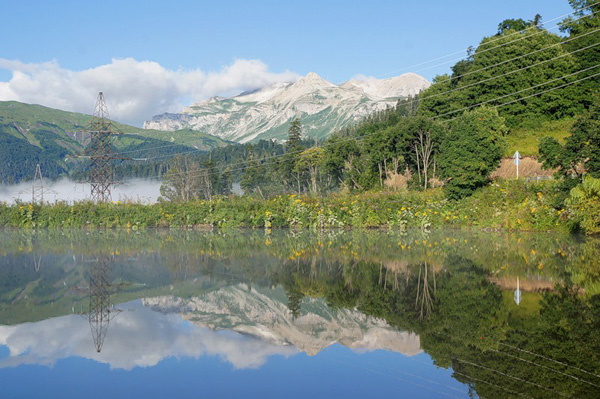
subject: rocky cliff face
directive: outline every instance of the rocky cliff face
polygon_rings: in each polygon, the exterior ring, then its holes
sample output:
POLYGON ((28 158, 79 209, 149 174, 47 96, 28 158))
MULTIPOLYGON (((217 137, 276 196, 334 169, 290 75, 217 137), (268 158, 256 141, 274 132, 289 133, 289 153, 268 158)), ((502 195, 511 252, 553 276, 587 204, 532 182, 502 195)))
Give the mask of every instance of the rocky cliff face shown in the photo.
POLYGON ((286 139, 289 122, 297 117, 302 121, 305 135, 309 137, 322 138, 339 129, 354 123, 374 112, 394 106, 399 99, 418 93, 431 85, 426 79, 418 75, 411 73, 388 79, 351 80, 341 85, 335 85, 323 79, 315 73, 310 73, 293 83, 281 83, 258 90, 241 94, 235 97, 227 98, 216 97, 187 107, 179 114, 164 114, 153 117, 151 121, 146 121, 143 128, 165 130, 192 129, 215 135, 228 140, 243 142, 261 139, 286 139))
POLYGON ((356 310, 330 310, 321 299, 310 299, 303 302, 301 315, 294 319, 286 305, 287 300, 282 290, 249 290, 244 286, 235 286, 221 289, 199 297, 185 299, 168 296, 143 299, 144 305, 165 313, 178 313, 195 324, 215 330, 229 330, 253 336, 277 345, 292 345, 310 355, 314 355, 323 349, 335 343, 339 343, 347 347, 359 350, 370 350, 383 349, 398 352, 410 356, 420 353, 420 341, 418 336, 411 333, 398 331, 388 326, 384 320, 368 317, 356 310))

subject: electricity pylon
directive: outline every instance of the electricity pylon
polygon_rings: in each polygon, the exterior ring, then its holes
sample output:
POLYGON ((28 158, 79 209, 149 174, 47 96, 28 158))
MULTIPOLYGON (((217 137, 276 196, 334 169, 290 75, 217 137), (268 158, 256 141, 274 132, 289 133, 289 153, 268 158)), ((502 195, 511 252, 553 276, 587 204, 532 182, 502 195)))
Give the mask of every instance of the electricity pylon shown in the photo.
POLYGON ((91 184, 91 199, 95 202, 110 202, 112 199, 111 187, 115 184, 114 179, 113 166, 114 160, 127 160, 144 161, 148 159, 144 158, 133 158, 120 156, 115 150, 112 144, 113 137, 121 133, 116 127, 110 119, 103 93, 99 92, 95 107, 94 113, 88 129, 87 130, 90 135, 90 143, 86 151, 86 155, 91 161, 89 181, 91 184))
POLYGON ((36 169, 31 189, 20 191, 19 194, 25 194, 32 193, 32 204, 44 204, 44 194, 49 193, 56 195, 58 194, 56 191, 46 188, 44 184, 42 173, 41 169, 40 164, 36 164, 36 169))
POLYGON ((110 320, 120 313, 120 310, 111 308, 110 298, 112 290, 110 277, 111 259, 109 256, 102 256, 91 262, 90 273, 89 298, 89 310, 86 315, 88 319, 95 347, 97 352, 101 352, 108 329, 110 320))
POLYGON ((113 169, 112 164, 115 159, 122 159, 117 157, 113 149, 112 142, 112 138, 117 132, 109 116, 103 93, 99 92, 93 116, 89 126, 90 142, 86 152, 91 160, 91 164, 89 180, 91 184, 91 199, 95 202, 110 202, 112 198, 111 187, 114 184, 113 179, 113 169))

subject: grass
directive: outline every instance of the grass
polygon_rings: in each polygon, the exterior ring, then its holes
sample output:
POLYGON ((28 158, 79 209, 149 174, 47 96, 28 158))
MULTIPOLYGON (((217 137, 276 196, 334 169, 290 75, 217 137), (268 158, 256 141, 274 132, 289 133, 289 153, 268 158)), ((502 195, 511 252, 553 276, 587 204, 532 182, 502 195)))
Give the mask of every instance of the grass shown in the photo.
POLYGON ((504 156, 512 156, 518 150, 522 156, 538 156, 538 152, 539 140, 543 137, 548 136, 556 138, 559 142, 563 143, 565 138, 570 135, 570 130, 574 122, 574 119, 564 119, 556 121, 549 121, 541 123, 539 127, 531 128, 527 128, 521 127, 512 129, 506 139, 508 145, 504 156))

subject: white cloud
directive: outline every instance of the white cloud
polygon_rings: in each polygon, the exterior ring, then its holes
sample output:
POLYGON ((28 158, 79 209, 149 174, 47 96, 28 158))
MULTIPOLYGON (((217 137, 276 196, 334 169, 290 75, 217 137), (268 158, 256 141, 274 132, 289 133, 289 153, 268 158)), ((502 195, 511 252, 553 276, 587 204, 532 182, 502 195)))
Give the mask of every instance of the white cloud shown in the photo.
POLYGON ((111 63, 82 71, 73 71, 63 68, 55 61, 37 64, 28 64, 17 61, 0 58, 0 68, 13 72, 10 81, 0 82, 0 101, 13 100, 28 103, 33 103, 64 110, 92 114, 97 92, 104 92, 111 118, 121 122, 139 125, 144 121, 159 113, 176 111, 191 101, 199 101, 215 95, 226 95, 262 87, 273 83, 294 81, 298 78, 297 74, 287 71, 280 73, 270 72, 266 64, 258 60, 237 60, 219 71, 207 72, 197 69, 188 70, 184 69, 170 70, 153 61, 139 61, 132 58, 112 59, 111 63))
POLYGON ((119 305, 119 308, 129 309, 119 314, 111 320, 101 353, 96 352, 87 320, 78 315, 63 316, 32 323, 27 323, 14 326, 0 326, 0 346, 7 346, 10 352, 8 357, 0 358, 0 369, 27 364, 51 366, 58 360, 74 356, 90 359, 103 363, 109 364, 111 368, 128 370, 138 367, 150 367, 169 357, 182 358, 187 357, 196 359, 206 356, 217 356, 237 369, 257 368, 264 364, 271 355, 291 356, 299 352, 292 346, 280 346, 252 337, 225 331, 215 331, 193 325, 174 314, 167 315, 153 311, 140 305, 140 300, 132 303, 119 305))
POLYGON ((362 74, 358 74, 352 77, 352 79, 359 81, 364 81, 362 82, 371 81, 375 81, 379 80, 379 79, 373 76, 370 76, 362 74))

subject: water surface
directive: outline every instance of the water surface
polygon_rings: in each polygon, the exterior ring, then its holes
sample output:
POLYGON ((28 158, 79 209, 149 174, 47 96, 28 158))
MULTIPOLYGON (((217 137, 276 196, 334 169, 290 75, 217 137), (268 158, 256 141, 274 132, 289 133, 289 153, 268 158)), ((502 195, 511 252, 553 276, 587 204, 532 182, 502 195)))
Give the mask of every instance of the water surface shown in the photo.
POLYGON ((329 397, 504 398, 600 397, 600 241, 547 234, 517 234, 445 232, 276 232, 96 231, 0 231, 0 385, 3 397, 260 397, 329 397))

